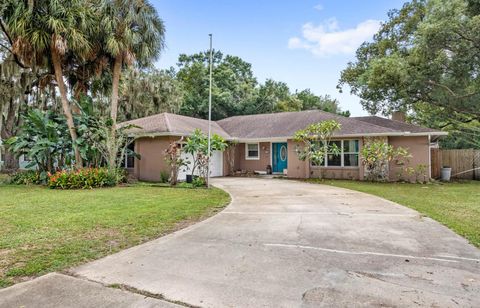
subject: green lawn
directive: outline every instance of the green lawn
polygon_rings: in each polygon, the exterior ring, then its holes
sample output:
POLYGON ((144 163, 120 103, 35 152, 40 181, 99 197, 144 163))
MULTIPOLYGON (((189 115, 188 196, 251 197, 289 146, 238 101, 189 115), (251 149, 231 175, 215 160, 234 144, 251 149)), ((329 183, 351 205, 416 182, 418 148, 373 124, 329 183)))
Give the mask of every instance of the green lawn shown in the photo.
POLYGON ((439 183, 423 185, 419 184, 393 183, 380 183, 334 180, 310 180, 310 181, 359 191, 379 196, 414 209, 423 214, 438 221, 466 238, 475 246, 480 247, 480 182, 476 181, 457 183, 439 183))
POLYGON ((120 187, 89 190, 59 191, 37 186, 0 185, 0 288, 51 271, 57 271, 95 259, 161 236, 188 224, 206 217, 220 210, 229 202, 229 195, 220 189, 209 189, 169 188, 139 184, 129 187, 120 187))
POLYGON ((0 173, 0 184, 2 184, 8 181, 9 177, 7 174, 0 173))

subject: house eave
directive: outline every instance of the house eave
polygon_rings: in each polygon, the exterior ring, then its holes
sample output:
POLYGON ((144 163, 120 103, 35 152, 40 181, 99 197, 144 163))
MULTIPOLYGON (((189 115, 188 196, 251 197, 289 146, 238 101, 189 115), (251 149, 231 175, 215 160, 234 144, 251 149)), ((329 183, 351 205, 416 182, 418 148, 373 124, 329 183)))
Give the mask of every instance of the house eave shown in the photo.
MULTIPOLYGON (((129 134, 129 137, 137 139, 140 138, 146 138, 165 137, 187 137, 191 135, 191 134, 186 133, 168 132, 153 132, 151 133, 133 133, 129 134)), ((232 140, 234 139, 230 137, 220 136, 223 138, 228 141, 232 140)))
MULTIPOLYGON (((420 132, 416 133, 406 132, 389 132, 387 133, 375 133, 355 134, 351 134, 333 135, 332 138, 351 138, 372 137, 405 136, 445 136, 449 134, 446 132, 420 132)), ((230 139, 240 143, 251 142, 283 142, 294 138, 294 136, 284 136, 282 137, 272 137, 250 138, 237 138, 233 137, 230 139)))
MULTIPOLYGON (((448 132, 438 131, 436 132, 419 132, 415 133, 409 132, 397 132, 375 133, 355 134, 351 134, 333 135, 332 138, 350 138, 373 137, 399 137, 416 136, 444 136, 448 135, 448 132)), ((228 137, 222 136, 225 140, 230 141, 234 141, 239 143, 258 142, 284 142, 289 139, 293 139, 294 136, 269 137, 251 138, 244 138, 228 137)), ((133 133, 129 135, 133 138, 143 138, 168 137, 187 137, 191 134, 186 133, 168 132, 155 132, 151 133, 133 133)))

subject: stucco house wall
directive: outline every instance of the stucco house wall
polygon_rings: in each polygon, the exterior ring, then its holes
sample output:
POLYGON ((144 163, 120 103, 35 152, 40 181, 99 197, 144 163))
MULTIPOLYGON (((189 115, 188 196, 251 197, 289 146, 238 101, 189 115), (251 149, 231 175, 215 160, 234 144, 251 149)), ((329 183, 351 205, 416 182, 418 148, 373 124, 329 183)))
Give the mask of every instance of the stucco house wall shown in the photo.
MULTIPOLYGON (((428 136, 407 136, 403 137, 388 137, 388 143, 394 147, 402 147, 407 149, 412 156, 409 161, 405 166, 399 165, 394 161, 389 162, 389 180, 394 181, 399 180, 399 174, 400 170, 409 167, 416 168, 420 165, 426 166, 425 175, 427 179, 429 178, 430 162, 430 145, 429 141, 428 136)), ((416 176, 412 175, 408 176, 404 173, 403 178, 412 181, 416 181, 416 176)))
MULTIPOLYGON (((244 170, 249 172, 258 171, 266 171, 266 167, 272 164, 271 142, 260 142, 259 144, 260 156, 258 160, 247 160, 245 154, 246 148, 245 143, 239 143, 236 145, 235 156, 234 170, 244 170)), ((295 151, 297 143, 290 139, 287 142, 288 154, 287 171, 288 177, 297 178, 307 178, 309 174, 309 166, 308 162, 300 161, 295 151)), ((229 175, 228 155, 224 151, 224 175, 229 175)))
POLYGON ((160 173, 163 171, 170 172, 169 167, 165 159, 165 151, 171 142, 178 139, 178 137, 143 137, 135 140, 135 152, 140 155, 141 159, 135 159, 134 176, 140 180, 149 181, 160 181, 160 173))
POLYGON ((237 158, 238 164, 236 169, 240 170, 255 171, 266 171, 266 167, 271 164, 271 157, 270 146, 271 148, 270 142, 259 142, 259 159, 246 159, 246 148, 245 143, 239 143, 237 146, 237 158))
MULTIPOLYGON (((223 152, 223 172, 224 176, 227 176, 232 175, 230 171, 230 163, 229 159, 230 159, 229 155, 233 155, 234 159, 233 160, 233 171, 241 170, 240 169, 240 155, 239 150, 240 144, 237 143, 229 145, 229 148, 223 152), (233 147, 233 150, 230 148, 233 147)), ((242 144, 243 148, 246 145, 242 144)))
POLYGON ((310 173, 309 166, 309 161, 301 161, 298 157, 296 152, 296 148, 300 144, 291 139, 290 138, 287 142, 288 153, 287 170, 287 176, 290 178, 308 178, 310 173))

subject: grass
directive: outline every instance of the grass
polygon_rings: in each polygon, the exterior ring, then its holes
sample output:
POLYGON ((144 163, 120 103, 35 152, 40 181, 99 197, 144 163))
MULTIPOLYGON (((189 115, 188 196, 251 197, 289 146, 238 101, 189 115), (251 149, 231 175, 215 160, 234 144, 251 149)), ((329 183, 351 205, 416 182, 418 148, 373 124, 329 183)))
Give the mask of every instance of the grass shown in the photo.
POLYGON ((10 177, 6 174, 2 173, 0 173, 0 184, 4 184, 4 183, 8 182, 9 178, 10 177))
POLYGON ((381 197, 411 208, 443 224, 467 239, 475 246, 480 247, 480 181, 446 183, 420 184, 396 183, 379 183, 352 181, 336 180, 310 180, 310 181, 364 192, 381 197))
POLYGON ((89 190, 72 190, 68 191, 54 190, 38 186, 0 185, 0 288, 52 271, 59 271, 121 250, 161 236, 213 214, 229 202, 229 195, 220 189, 208 189, 170 188, 141 184, 132 186, 89 190))

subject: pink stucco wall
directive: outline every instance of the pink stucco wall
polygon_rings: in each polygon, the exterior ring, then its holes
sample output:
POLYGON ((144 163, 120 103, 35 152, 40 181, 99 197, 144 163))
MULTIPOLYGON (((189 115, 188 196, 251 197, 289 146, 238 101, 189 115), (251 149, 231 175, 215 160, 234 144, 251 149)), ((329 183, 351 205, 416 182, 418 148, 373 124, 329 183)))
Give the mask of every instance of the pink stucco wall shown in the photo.
POLYGON ((259 142, 259 160, 247 160, 245 154, 246 152, 245 143, 240 143, 237 145, 236 158, 236 166, 238 170, 257 171, 266 171, 267 165, 270 165, 271 163, 270 142, 259 142))
POLYGON ((135 152, 141 156, 140 160, 135 159, 135 170, 134 174, 139 180, 150 181, 159 181, 161 171, 169 172, 169 167, 165 159, 165 151, 171 142, 178 139, 178 137, 143 137, 145 138, 140 138, 135 141, 135 152))
POLYGON ((309 161, 303 161, 299 160, 296 151, 296 147, 300 144, 290 139, 287 141, 288 147, 287 145, 288 151, 288 178, 308 178, 310 170, 309 169, 309 161))
MULTIPOLYGON (((390 162, 389 167, 389 178, 392 182, 399 179, 398 175, 400 171, 400 169, 408 167, 414 168, 418 168, 419 165, 426 165, 426 170, 424 175, 428 178, 429 174, 430 164, 430 154, 429 141, 427 136, 410 136, 406 137, 388 137, 388 143, 394 147, 400 147, 407 148, 412 157, 410 158, 408 163, 405 166, 399 165, 394 161, 390 162)), ((415 175, 406 176, 404 172, 404 178, 406 177, 408 180, 413 181, 417 178, 415 175)))

